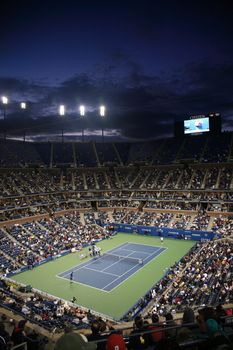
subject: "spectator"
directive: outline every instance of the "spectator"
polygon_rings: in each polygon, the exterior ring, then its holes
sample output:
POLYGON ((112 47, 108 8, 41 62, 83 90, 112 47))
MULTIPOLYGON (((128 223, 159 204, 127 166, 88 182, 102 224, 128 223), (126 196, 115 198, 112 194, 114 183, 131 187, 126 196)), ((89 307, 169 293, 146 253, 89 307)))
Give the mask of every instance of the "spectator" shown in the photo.
MULTIPOLYGON (((176 325, 175 320, 174 322, 173 317, 171 313, 167 313, 165 317, 166 321, 166 327, 175 327, 176 325)), ((169 338, 174 338, 176 335, 176 329, 172 328, 174 329, 166 329, 165 334, 166 337, 169 338)))
POLYGON ((216 319, 219 324, 221 320, 221 316, 222 317, 226 316, 226 313, 222 305, 220 304, 216 307, 215 311, 216 315, 216 319))
POLYGON ((91 343, 87 341, 86 337, 80 334, 72 332, 68 332, 60 337, 57 341, 55 346, 55 350, 94 350, 97 348, 95 343, 91 343))
POLYGON ((101 323, 99 320, 94 320, 91 325, 91 328, 92 334, 87 337, 88 339, 88 341, 101 341, 97 343, 97 350, 105 350, 106 346, 106 337, 101 334, 101 332, 105 330, 102 320, 101 319, 101 323))
POLYGON ((118 333, 113 333, 108 337, 106 346, 106 350, 126 350, 126 345, 124 339, 122 335, 118 333))
POLYGON ((184 325, 184 327, 180 328, 177 332, 176 340, 180 343, 188 341, 194 339, 197 332, 195 332, 195 329, 197 329, 197 324, 195 325, 196 322, 195 317, 194 311, 190 307, 186 307, 184 311, 182 321, 182 325, 184 325), (186 326, 188 324, 194 324, 191 326, 192 325, 186 326))
POLYGON ((138 316, 135 318, 134 325, 134 330, 130 333, 129 344, 129 348, 135 350, 140 350, 147 349, 148 347, 152 342, 152 338, 150 334, 144 332, 146 331, 147 327, 145 327, 144 320, 140 317, 142 316, 138 316))
POLYGON ((26 320, 20 320, 18 323, 18 324, 13 330, 11 338, 15 346, 16 345, 23 343, 25 340, 26 339, 25 326, 27 322, 26 320))
POLYGON ((195 315, 193 309, 189 307, 186 307, 184 311, 182 320, 182 324, 193 323, 195 323, 195 315))
POLYGON ((148 329, 154 331, 151 334, 152 339, 154 343, 156 343, 158 342, 165 336, 163 327, 160 323, 159 325, 159 318, 158 314, 154 313, 153 313, 151 318, 152 322, 152 325, 149 325, 148 329))
POLYGON ((4 325, 1 321, 0 323, 0 350, 5 350, 9 348, 11 344, 11 339, 9 334, 5 329, 4 325))
POLYGON ((229 344, 229 341, 224 332, 222 328, 216 319, 216 315, 215 310, 211 307, 206 307, 203 309, 199 310, 199 314, 198 319, 200 330, 210 338, 210 343, 213 348, 217 348, 217 346, 225 344, 229 344))

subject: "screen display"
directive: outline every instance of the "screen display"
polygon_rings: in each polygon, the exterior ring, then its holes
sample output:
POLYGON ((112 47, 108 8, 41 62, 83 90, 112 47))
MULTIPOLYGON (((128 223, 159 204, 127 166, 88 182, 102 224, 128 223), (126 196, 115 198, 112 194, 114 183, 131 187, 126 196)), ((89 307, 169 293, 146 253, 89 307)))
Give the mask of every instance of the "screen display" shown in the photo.
POLYGON ((207 117, 203 118, 193 119, 185 120, 184 123, 184 134, 195 134, 199 133, 208 132, 209 130, 209 118, 207 117))

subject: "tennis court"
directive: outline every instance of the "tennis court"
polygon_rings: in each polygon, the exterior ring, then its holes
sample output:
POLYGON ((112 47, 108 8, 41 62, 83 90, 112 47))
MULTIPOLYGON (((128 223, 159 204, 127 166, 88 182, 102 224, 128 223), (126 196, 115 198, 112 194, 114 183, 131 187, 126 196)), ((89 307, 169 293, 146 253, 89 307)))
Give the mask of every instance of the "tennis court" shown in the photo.
MULTIPOLYGON (((104 269, 103 264, 97 271, 92 271, 92 277, 87 281, 88 283, 95 279, 95 287, 81 282, 76 282, 70 283, 68 276, 62 278, 57 276, 64 274, 93 262, 93 258, 87 257, 85 261, 80 259, 80 253, 71 253, 41 265, 32 270, 28 270, 12 277, 12 279, 26 285, 30 285, 34 288, 62 299, 70 301, 75 296, 77 300, 76 304, 108 316, 117 320, 121 319, 124 314, 166 273, 167 269, 184 256, 195 243, 195 242, 187 240, 182 240, 166 239, 162 245, 159 237, 119 233, 111 239, 105 239, 97 244, 101 249, 101 253, 105 252, 112 253, 116 255, 123 255, 119 248, 125 247, 126 242, 136 245, 130 250, 134 257, 141 257, 142 255, 135 255, 132 250, 145 252, 143 265, 136 266, 131 263, 131 268, 135 267, 135 272, 132 270, 126 274, 127 278, 121 282, 117 279, 118 285, 110 291, 100 289, 107 285, 97 286, 97 278, 94 277, 96 273, 104 269), (158 249, 166 248, 160 255, 158 249), (149 257, 150 253, 155 253, 149 257)), ((110 273, 113 273, 113 267, 118 268, 117 275, 112 277, 117 278, 130 268, 130 262, 121 267, 121 272, 119 264, 113 265, 110 273)), ((105 266, 115 263, 117 259, 112 260, 105 258, 105 266)), ((81 251, 88 256, 89 252, 87 247, 81 251)), ((96 259, 95 270, 97 265, 103 260, 96 259)))
POLYGON ((73 278, 72 283, 75 282, 107 292, 111 291, 117 287, 131 276, 144 267, 148 263, 162 253, 166 248, 162 247, 127 242, 99 256, 87 261, 59 274, 58 277, 68 280, 70 280, 70 275, 73 271, 73 278))

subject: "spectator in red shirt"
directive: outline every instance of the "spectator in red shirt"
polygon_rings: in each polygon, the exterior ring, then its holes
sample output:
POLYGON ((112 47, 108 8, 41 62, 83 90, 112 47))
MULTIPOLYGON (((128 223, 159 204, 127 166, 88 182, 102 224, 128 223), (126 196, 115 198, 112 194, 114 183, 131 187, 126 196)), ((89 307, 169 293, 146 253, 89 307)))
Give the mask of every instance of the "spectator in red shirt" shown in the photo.
POLYGON ((153 313, 151 318, 152 320, 152 325, 151 325, 147 328, 154 331, 151 334, 153 342, 158 342, 165 336, 163 328, 163 326, 159 324, 159 318, 158 314, 154 313, 153 313))

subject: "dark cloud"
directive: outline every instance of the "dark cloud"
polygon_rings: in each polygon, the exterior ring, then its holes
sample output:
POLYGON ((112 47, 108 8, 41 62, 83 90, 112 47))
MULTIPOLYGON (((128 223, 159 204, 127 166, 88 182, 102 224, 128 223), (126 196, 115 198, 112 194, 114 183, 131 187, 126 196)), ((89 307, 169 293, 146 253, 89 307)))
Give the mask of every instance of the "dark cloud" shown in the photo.
POLYGON ((28 133, 49 134, 58 132, 62 129, 68 132, 79 132, 84 127, 88 131, 105 129, 114 132, 117 136, 119 130, 122 137, 144 139, 172 134, 174 120, 182 119, 196 113, 220 112, 223 116, 223 124, 225 128, 232 129, 233 101, 232 95, 233 87, 233 63, 212 64, 205 62, 187 65, 184 69, 177 71, 171 75, 149 75, 144 72, 141 66, 132 60, 130 56, 120 49, 113 54, 111 61, 99 67, 96 74, 88 73, 77 75, 54 86, 42 83, 14 78, 0 78, 0 90, 2 94, 9 93, 11 102, 7 108, 7 119, 5 123, 1 120, 2 130, 16 133, 26 129, 28 133), (24 114, 18 111, 18 103, 24 96, 29 100, 29 108, 24 114), (64 119, 58 118, 58 106, 62 103, 66 104, 68 112, 64 119), (106 121, 102 121, 98 114, 98 108, 103 102, 107 109, 106 121), (79 116, 78 107, 82 102, 87 108, 87 115, 83 121, 79 116), (122 73, 117 77, 117 71, 122 73), (121 70, 123 65, 126 70, 121 70))
POLYGON ((48 94, 51 88, 49 85, 41 82, 36 82, 32 80, 24 79, 9 77, 10 78, 4 77, 0 77, 0 91, 2 95, 6 95, 13 99, 12 102, 14 102, 16 98, 18 101, 22 100, 37 101, 47 94, 48 94))

